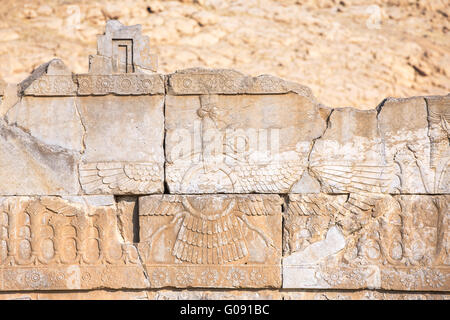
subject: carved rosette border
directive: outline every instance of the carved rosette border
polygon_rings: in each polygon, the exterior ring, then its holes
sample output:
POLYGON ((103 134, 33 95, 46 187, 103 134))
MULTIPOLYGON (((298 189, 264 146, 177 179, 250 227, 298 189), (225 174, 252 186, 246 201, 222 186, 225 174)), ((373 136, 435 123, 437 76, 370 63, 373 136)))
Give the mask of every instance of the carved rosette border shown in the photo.
POLYGON ((163 76, 156 74, 152 75, 138 74, 99 75, 79 74, 81 75, 76 75, 78 86, 78 95, 104 95, 108 94, 127 95, 163 94, 165 93, 163 76))
POLYGON ((175 95, 200 94, 282 94, 290 92, 296 92, 306 96, 312 96, 309 89, 300 85, 280 79, 276 77, 268 75, 263 75, 256 77, 250 77, 229 71, 224 73, 216 72, 197 72, 193 73, 185 72, 181 72, 168 75, 168 93, 175 95))
POLYGON ((301 284, 292 285, 289 281, 284 281, 283 288, 286 289, 292 288, 299 289, 331 289, 335 290, 340 289, 350 290, 363 289, 371 289, 394 290, 409 292, 410 291, 447 291, 450 285, 450 267, 444 267, 420 268, 414 267, 398 268, 373 266, 369 266, 356 268, 340 267, 331 268, 324 266, 283 266, 283 276, 291 274, 308 274, 311 276, 301 284))
POLYGON ((281 288, 280 266, 266 265, 226 266, 219 267, 213 266, 202 267, 186 265, 175 266, 165 265, 157 265, 97 266, 87 266, 71 265, 64 267, 17 267, 0 269, 0 290, 70 290, 104 288, 117 289, 125 287, 131 289, 160 288, 168 287, 187 288, 191 287, 202 288, 281 288))
POLYGON ((109 94, 124 95, 153 95, 165 93, 164 76, 157 74, 148 75, 146 74, 131 74, 101 75, 79 74, 77 75, 44 75, 32 82, 22 93, 26 96, 48 96, 105 95, 109 94))
POLYGON ((201 266, 193 265, 153 265, 146 265, 151 288, 175 287, 180 288, 188 288, 190 287, 203 288, 281 288, 281 265, 223 265, 219 266, 215 265, 205 265, 201 266))
POLYGON ((25 89, 24 95, 33 96, 75 96, 77 91, 77 86, 73 79, 71 75, 44 75, 32 82, 30 86, 25 89))

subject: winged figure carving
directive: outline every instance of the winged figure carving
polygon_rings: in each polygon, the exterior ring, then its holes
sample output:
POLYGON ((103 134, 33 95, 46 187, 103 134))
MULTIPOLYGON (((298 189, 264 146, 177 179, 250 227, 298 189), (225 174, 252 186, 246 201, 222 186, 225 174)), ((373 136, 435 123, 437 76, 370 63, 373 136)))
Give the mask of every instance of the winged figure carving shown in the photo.
POLYGON ((110 192, 127 193, 132 192, 149 193, 155 190, 155 185, 161 184, 162 179, 161 174, 162 170, 157 163, 104 162, 84 163, 79 166, 80 178, 80 182, 84 191, 89 195, 98 191, 105 192, 110 192))
POLYGON ((172 220, 167 224, 160 227, 144 240, 151 244, 161 232, 168 228, 180 225, 172 251, 172 255, 182 261, 197 264, 222 264, 242 259, 249 254, 245 237, 244 226, 258 234, 268 247, 274 247, 273 241, 263 232, 249 221, 247 216, 253 216, 274 215, 279 209, 281 202, 278 196, 261 198, 261 196, 254 195, 247 197, 230 197, 215 196, 206 198, 193 196, 165 196, 163 201, 155 201, 153 207, 149 207, 142 215, 157 216, 173 216, 172 220))

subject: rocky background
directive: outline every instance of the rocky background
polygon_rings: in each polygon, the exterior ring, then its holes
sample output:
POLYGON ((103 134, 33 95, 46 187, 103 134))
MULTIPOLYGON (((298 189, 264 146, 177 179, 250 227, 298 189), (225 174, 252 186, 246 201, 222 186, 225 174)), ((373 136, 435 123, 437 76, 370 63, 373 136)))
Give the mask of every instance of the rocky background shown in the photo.
POLYGON ((450 26, 448 0, 423 1, 417 0, 288 0, 282 1, 258 0, 130 1, 92 1, 50 0, 46 1, 2 0, 0 11, 0 76, 10 83, 17 83, 26 78, 33 69, 55 57, 62 58, 74 73, 88 72, 87 55, 96 53, 96 35, 100 33, 108 19, 118 19, 126 25, 142 24, 144 34, 149 36, 155 53, 159 55, 159 72, 166 73, 189 67, 232 68, 250 75, 271 74, 309 86, 319 101, 331 107, 351 106, 362 109, 372 109, 386 96, 402 97, 418 95, 447 94, 450 90, 450 26))

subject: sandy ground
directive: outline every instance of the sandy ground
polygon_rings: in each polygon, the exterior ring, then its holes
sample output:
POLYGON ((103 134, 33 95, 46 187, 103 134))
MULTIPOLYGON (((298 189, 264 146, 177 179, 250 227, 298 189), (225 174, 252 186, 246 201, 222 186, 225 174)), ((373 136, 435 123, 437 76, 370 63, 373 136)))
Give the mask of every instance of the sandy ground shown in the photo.
POLYGON ((351 106, 363 109, 373 108, 387 96, 402 97, 419 95, 446 94, 450 92, 450 9, 446 0, 415 1, 411 0, 348 0, 338 1, 328 0, 304 1, 238 0, 234 1, 212 0, 182 1, 86 1, 53 0, 45 1, 1 0, 0 13, 0 76, 10 83, 20 83, 36 67, 55 57, 59 57, 77 74, 88 70, 88 55, 96 53, 96 35, 102 33, 107 19, 118 19, 125 24, 142 24, 144 33, 150 37, 154 52, 159 55, 159 72, 169 73, 179 69, 198 66, 214 68, 232 68, 250 75, 271 74, 309 86, 319 101, 331 107, 351 106))

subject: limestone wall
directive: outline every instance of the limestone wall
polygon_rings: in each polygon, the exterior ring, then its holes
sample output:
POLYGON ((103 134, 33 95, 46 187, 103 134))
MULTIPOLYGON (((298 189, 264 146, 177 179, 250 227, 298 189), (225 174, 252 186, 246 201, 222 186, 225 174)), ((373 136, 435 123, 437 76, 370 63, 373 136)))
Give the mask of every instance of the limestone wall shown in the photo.
POLYGON ((192 68, 169 74, 156 74, 156 58, 139 26, 126 27, 113 20, 107 23, 105 34, 98 37, 98 54, 89 58, 89 74, 73 74, 61 60, 55 59, 39 67, 19 85, 17 97, 3 96, 0 117, 0 298, 56 299, 60 298, 177 299, 223 298, 255 299, 365 299, 445 299, 450 289, 449 224, 450 174, 450 96, 415 97, 406 99, 385 99, 376 109, 363 111, 351 108, 329 108, 317 102, 308 88, 267 75, 249 77, 232 70, 192 68))

